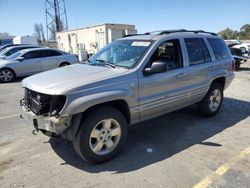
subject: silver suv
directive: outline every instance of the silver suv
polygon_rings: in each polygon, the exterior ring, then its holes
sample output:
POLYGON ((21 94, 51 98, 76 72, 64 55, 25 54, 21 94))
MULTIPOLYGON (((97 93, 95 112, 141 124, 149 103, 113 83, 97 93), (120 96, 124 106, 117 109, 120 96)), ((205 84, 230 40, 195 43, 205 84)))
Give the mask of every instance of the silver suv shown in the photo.
POLYGON ((128 125, 132 125, 196 103, 200 113, 205 116, 214 116, 220 110, 223 99, 223 92, 230 84, 234 78, 233 67, 233 58, 227 46, 222 39, 215 34, 202 31, 168 30, 158 32, 148 33, 141 35, 127 36, 111 43, 94 55, 84 64, 74 65, 46 72, 24 79, 22 83, 25 88, 25 95, 21 102, 25 117, 38 130, 49 136, 58 135, 72 142, 78 154, 85 159, 93 163, 99 163, 110 159, 118 153, 125 141, 128 125))

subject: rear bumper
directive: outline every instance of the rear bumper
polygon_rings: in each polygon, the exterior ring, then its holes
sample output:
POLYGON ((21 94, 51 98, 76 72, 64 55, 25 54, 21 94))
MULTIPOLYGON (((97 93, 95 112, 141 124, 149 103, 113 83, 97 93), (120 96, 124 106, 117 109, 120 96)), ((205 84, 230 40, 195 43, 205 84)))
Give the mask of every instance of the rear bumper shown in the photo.
POLYGON ((228 88, 232 82, 235 77, 235 74, 232 72, 228 74, 226 78, 225 83, 224 90, 228 88))
POLYGON ((32 127, 33 125, 35 129, 48 131, 52 133, 59 134, 60 134, 70 126, 71 122, 71 116, 65 115, 63 115, 58 117, 40 116, 35 115, 35 114, 26 107, 22 101, 20 101, 20 105, 22 109, 22 116, 32 127))

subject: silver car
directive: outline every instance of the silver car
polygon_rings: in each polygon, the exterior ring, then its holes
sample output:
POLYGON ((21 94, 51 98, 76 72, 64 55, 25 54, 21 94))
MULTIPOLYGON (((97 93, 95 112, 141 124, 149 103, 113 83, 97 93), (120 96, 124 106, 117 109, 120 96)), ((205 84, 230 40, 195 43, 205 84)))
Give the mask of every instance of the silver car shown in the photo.
POLYGON ((67 65, 79 63, 78 57, 75 55, 64 52, 56 49, 46 48, 34 48, 30 49, 27 49, 19 51, 6 58, 5 60, 0 60, 0 81, 5 82, 10 82, 16 77, 31 75, 40 72, 45 71, 59 67, 65 66, 67 65))
POLYGON ((4 50, 0 52, 0 59, 6 59, 6 58, 20 50, 32 48, 41 48, 40 46, 28 45, 19 45, 17 46, 13 46, 5 48, 4 50))
POLYGON ((22 83, 25 89, 25 94, 20 103, 23 110, 23 116, 33 125, 35 129, 49 136, 58 135, 73 142, 74 147, 79 155, 88 161, 95 163, 106 161, 115 156, 125 142, 128 125, 132 125, 196 103, 200 113, 208 117, 216 115, 220 109, 223 101, 223 92, 230 84, 234 78, 233 67, 234 60, 227 46, 222 39, 213 33, 201 31, 176 30, 174 31, 164 31, 124 37, 111 43, 90 58, 86 64, 80 64, 53 70, 24 79, 22 83))

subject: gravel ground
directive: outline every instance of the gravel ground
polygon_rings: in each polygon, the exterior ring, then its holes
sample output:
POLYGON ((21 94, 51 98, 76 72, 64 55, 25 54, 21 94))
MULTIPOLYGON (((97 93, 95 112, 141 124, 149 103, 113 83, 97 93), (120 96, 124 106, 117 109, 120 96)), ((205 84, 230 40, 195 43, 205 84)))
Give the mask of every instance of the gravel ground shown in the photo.
POLYGON ((198 188, 209 187, 250 187, 250 80, 250 61, 243 65, 241 70, 236 73, 236 78, 229 89, 225 90, 225 99, 221 111, 216 117, 210 118, 199 117, 193 108, 189 108, 165 115, 129 128, 129 137, 125 148, 122 153, 113 160, 103 164, 95 165, 86 163, 76 154, 71 143, 58 138, 49 138, 41 134, 35 136, 31 133, 33 129, 17 116, 20 112, 18 104, 23 94, 19 81, 7 84, 0 84, 0 187, 116 187, 175 187, 194 187, 198 188))

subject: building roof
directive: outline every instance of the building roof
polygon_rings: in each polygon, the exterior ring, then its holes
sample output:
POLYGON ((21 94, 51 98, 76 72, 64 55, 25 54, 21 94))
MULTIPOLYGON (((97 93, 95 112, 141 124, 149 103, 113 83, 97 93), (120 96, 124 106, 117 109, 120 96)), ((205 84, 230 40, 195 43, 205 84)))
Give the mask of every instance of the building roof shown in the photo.
POLYGON ((135 25, 127 24, 110 23, 104 23, 102 24, 90 25, 90 26, 79 28, 68 30, 61 31, 59 32, 55 32, 57 33, 61 33, 68 32, 77 31, 79 30, 92 28, 106 25, 107 27, 107 25, 110 26, 122 26, 135 27, 135 25))

